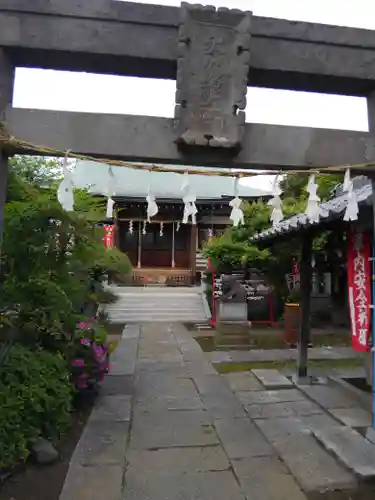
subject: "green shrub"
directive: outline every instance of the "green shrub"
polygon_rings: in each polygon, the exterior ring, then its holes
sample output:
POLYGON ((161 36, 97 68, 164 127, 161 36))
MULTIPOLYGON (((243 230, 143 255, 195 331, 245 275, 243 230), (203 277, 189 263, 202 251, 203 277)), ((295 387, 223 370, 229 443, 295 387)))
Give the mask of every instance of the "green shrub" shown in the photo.
POLYGON ((40 436, 55 440, 68 428, 70 421, 70 416, 73 392, 67 365, 63 358, 59 355, 42 350, 32 351, 20 345, 14 345, 11 349, 8 359, 1 368, 0 379, 0 470, 12 466, 21 461, 26 460, 29 454, 30 445, 34 439, 40 436))

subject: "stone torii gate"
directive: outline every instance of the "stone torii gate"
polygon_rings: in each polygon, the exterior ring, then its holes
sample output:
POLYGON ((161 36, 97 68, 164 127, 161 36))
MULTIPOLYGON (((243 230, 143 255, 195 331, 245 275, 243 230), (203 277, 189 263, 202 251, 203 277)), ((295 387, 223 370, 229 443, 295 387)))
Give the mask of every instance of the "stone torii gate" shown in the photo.
MULTIPOLYGON (((56 150, 134 161, 224 166, 234 168, 259 168, 272 169, 350 164, 375 161, 375 31, 255 17, 250 12, 182 4, 181 8, 118 2, 111 0, 0 0, 0 119, 3 131, 19 139, 56 150), (12 108, 14 71, 17 66, 170 79, 176 79, 176 106, 174 119, 135 116, 18 109, 12 108), (368 97, 369 133, 255 124, 245 124, 246 91, 248 85, 265 87, 333 93, 368 97)), ((7 156, 23 150, 3 142, 0 146, 0 239, 3 227, 3 208, 6 190, 7 156)), ((305 248, 304 258, 308 259, 309 249, 305 248)))

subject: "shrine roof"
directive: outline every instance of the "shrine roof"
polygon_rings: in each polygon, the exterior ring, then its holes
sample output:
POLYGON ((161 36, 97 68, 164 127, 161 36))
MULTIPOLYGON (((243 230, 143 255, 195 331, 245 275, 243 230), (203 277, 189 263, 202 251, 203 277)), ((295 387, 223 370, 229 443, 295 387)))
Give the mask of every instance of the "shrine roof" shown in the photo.
MULTIPOLYGON (((92 194, 99 195, 106 194, 108 179, 108 168, 103 164, 97 162, 77 160, 74 172, 74 185, 78 188, 87 188, 92 194)), ((130 198, 143 198, 147 196, 149 177, 148 171, 144 171, 121 167, 112 167, 115 178, 115 193, 117 197, 130 198)), ((212 177, 196 175, 189 176, 192 192, 196 195, 197 199, 216 200, 233 197, 234 189, 233 179, 229 177, 212 177)), ((152 192, 156 198, 169 199, 181 199, 182 176, 175 173, 168 172, 166 173, 155 173, 151 175, 152 192)), ((238 195, 243 198, 269 197, 271 192, 245 185, 239 182, 238 195)), ((182 165, 173 167, 185 171, 193 168, 197 170, 204 170, 205 167, 189 167, 182 165)))
MULTIPOLYGON (((261 232, 255 235, 252 239, 253 242, 266 241, 289 234, 291 235, 303 229, 318 227, 323 224, 343 217, 347 206, 347 193, 344 193, 341 184, 336 190, 336 195, 330 200, 319 205, 320 211, 320 221, 316 223, 311 222, 304 212, 290 217, 282 221, 277 225, 261 232)), ((354 183, 354 189, 359 207, 360 209, 367 205, 372 205, 372 188, 371 181, 365 177, 361 176, 353 179, 354 183)))

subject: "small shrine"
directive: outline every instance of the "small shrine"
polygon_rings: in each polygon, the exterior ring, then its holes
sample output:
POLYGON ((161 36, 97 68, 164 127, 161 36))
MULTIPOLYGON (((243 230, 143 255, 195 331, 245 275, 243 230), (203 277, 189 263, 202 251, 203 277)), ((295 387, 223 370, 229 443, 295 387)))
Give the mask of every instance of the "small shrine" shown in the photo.
MULTIPOLYGON (((170 280, 183 284, 190 284, 199 281, 201 273, 206 269, 207 263, 201 254, 202 245, 210 236, 220 234, 227 226, 233 224, 229 217, 236 208, 231 205, 235 192, 240 200, 252 200, 269 197, 269 193, 240 183, 235 188, 232 177, 209 176, 189 174, 193 167, 176 167, 181 169, 181 175, 172 172, 154 173, 144 168, 140 170, 123 167, 111 167, 112 179, 108 178, 108 167, 96 162, 77 160, 74 173, 74 186, 88 188, 92 194, 105 197, 110 196, 113 201, 113 217, 108 217, 106 223, 113 226, 109 232, 109 237, 113 239, 113 245, 129 255, 133 268, 133 280, 142 283, 164 283, 170 280)), ((194 170, 205 170, 194 166, 194 170)))

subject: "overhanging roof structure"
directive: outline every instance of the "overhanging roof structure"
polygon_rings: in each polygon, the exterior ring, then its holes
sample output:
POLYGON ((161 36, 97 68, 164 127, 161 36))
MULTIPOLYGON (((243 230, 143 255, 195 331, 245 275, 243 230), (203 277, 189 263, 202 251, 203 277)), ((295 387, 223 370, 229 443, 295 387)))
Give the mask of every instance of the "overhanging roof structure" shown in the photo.
MULTIPOLYGON (((115 180, 115 189, 116 197, 131 198, 143 198, 147 196, 150 177, 148 170, 135 170, 124 167, 112 167, 115 180)), ((199 200, 216 200, 228 198, 233 198, 234 192, 233 178, 224 177, 189 175, 189 181, 193 192, 199 200)), ((76 187, 87 188, 94 194, 106 194, 106 185, 108 177, 108 166, 96 162, 82 161, 77 160, 74 172, 74 183, 76 187)), ((151 182, 152 192, 155 197, 161 199, 181 199, 181 190, 183 175, 169 172, 163 173, 151 173, 151 182)), ((270 192, 244 185, 239 183, 238 194, 241 198, 246 199, 270 196, 270 192)), ((183 171, 189 171, 189 167, 175 166, 183 171)), ((204 168, 194 167, 196 171, 204 168)))
MULTIPOLYGON (((342 192, 340 195, 336 196, 330 200, 319 205, 320 211, 320 221, 316 223, 313 222, 303 213, 292 216, 282 221, 275 226, 256 234, 252 239, 253 242, 264 242, 281 237, 285 235, 292 236, 303 230, 311 229, 338 219, 342 219, 347 206, 347 194, 342 192)), ((360 209, 372 205, 372 183, 367 179, 367 182, 361 182, 359 186, 354 190, 358 204, 360 209)))

